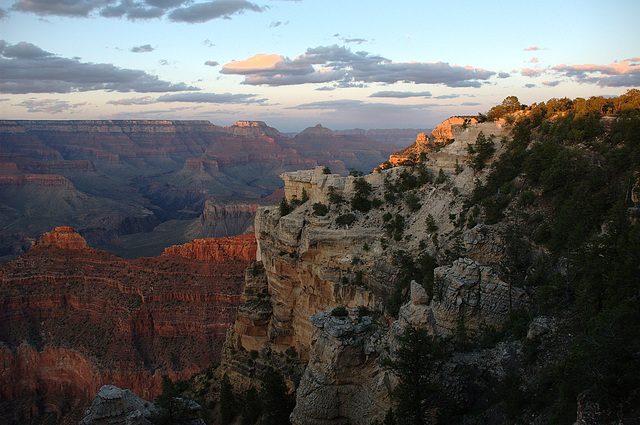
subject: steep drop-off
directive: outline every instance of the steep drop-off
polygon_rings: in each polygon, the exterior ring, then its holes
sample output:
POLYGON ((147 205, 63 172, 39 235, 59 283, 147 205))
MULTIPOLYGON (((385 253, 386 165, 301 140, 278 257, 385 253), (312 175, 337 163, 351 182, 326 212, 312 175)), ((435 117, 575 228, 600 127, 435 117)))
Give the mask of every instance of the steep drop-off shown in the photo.
POLYGON ((449 120, 431 137, 421 136, 404 164, 359 178, 325 174, 322 167, 284 174, 286 201, 276 208, 260 208, 256 216, 257 262, 248 272, 242 307, 226 343, 220 375, 225 374, 239 394, 261 386, 270 365, 280 371, 297 400, 290 419, 295 425, 394 423, 387 414, 392 408, 401 419, 419 423, 477 424, 530 423, 594 424, 637 423, 640 414, 638 378, 640 229, 637 224, 640 180, 640 93, 636 90, 619 99, 576 99, 518 108, 513 115, 484 122, 449 120))

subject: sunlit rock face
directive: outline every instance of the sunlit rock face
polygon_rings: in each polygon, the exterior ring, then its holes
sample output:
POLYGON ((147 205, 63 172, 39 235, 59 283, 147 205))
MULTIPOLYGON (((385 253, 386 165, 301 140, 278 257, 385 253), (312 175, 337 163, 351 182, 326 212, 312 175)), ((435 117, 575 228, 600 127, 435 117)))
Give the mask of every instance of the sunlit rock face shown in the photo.
MULTIPOLYGON (((281 371, 292 389, 297 385, 296 406, 292 418, 294 424, 364 424, 383 419, 390 405, 390 394, 398 379, 382 366, 382 360, 394 356, 398 346, 397 338, 407 325, 426 328, 433 335, 448 337, 463 329, 473 332, 485 326, 501 327, 509 317, 509 311, 527 304, 526 294, 520 289, 509 287, 503 265, 505 255, 502 225, 461 228, 455 222, 462 209, 463 199, 472 193, 475 179, 487 178, 467 167, 456 171, 456 164, 464 164, 468 158, 467 145, 474 142, 481 131, 495 142, 497 155, 504 149, 503 137, 508 139, 510 130, 501 123, 475 123, 452 120, 437 131, 439 139, 448 139, 438 152, 429 152, 421 168, 432 176, 443 175, 443 181, 423 184, 413 190, 421 205, 411 210, 401 196, 388 200, 389 186, 399 184, 402 175, 417 175, 418 167, 395 167, 361 177, 371 188, 370 199, 380 199, 380 206, 364 212, 357 210, 351 202, 362 185, 358 177, 344 177, 321 168, 283 173, 285 198, 294 208, 288 213, 276 206, 258 208, 255 222, 258 262, 247 271, 244 301, 237 319, 227 338, 221 370, 228 375, 235 389, 241 391, 258 386, 261 374, 269 364, 281 371), (389 302, 403 273, 400 257, 405 254, 415 260, 424 253, 443 266, 436 267, 433 287, 428 288, 415 281, 399 292, 400 298, 409 301, 397 307, 397 318, 389 315, 389 302), (402 232, 396 237, 387 224, 402 215, 402 232), (377 316, 377 328, 369 327, 367 312, 377 316), (343 317, 331 314, 340 305, 350 313, 343 317), (317 213, 314 204, 327 205, 326 215, 317 213), (351 215, 352 221, 340 222, 339 218, 351 215), (452 259, 453 251, 461 253, 452 259)), ((326 136, 328 129, 315 127, 307 132, 326 136)), ((499 350, 486 354, 498 363, 499 350)), ((425 145, 434 142, 424 134, 419 141, 425 145)), ((473 359, 458 359, 458 364, 471 364, 473 359)))
POLYGON ((440 124, 428 135, 424 133, 418 134, 414 143, 406 148, 391 155, 387 163, 380 165, 377 169, 382 169, 417 161, 421 154, 429 154, 429 162, 432 166, 445 169, 454 169, 457 165, 462 166, 467 158, 467 146, 474 143, 481 131, 488 138, 496 142, 509 135, 512 126, 504 120, 479 123, 476 117, 451 117, 440 124))
POLYGON ((76 423, 82 418, 77 416, 105 383, 131 390, 148 401, 160 393, 162 376, 167 375, 173 379, 185 379, 218 361, 227 330, 234 320, 244 284, 244 269, 255 259, 256 245, 254 235, 196 240, 188 244, 167 248, 164 254, 158 257, 128 260, 86 246, 84 239, 68 226, 61 226, 43 236, 30 251, 13 261, 0 265, 0 274, 3 284, 0 288, 0 357, 5 366, 0 385, 0 397, 3 401, 0 422, 11 423, 16 418, 26 419, 51 411, 59 418, 72 418, 76 423))

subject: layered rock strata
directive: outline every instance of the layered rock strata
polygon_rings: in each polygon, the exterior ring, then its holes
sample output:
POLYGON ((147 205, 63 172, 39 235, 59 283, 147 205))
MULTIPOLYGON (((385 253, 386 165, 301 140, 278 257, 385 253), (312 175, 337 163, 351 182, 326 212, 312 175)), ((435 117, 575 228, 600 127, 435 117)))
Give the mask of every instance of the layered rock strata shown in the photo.
MULTIPOLYGON (((380 208, 361 213, 349 205, 356 194, 357 178, 324 173, 322 166, 314 169, 282 174, 288 202, 308 200, 283 217, 277 208, 259 208, 255 223, 259 261, 247 275, 245 303, 227 340, 222 369, 231 378, 234 388, 247 389, 256 384, 259 373, 245 365, 250 357, 255 364, 265 364, 278 353, 283 357, 292 349, 307 365, 297 390, 297 405, 292 417, 295 424, 326 423, 366 423, 383 417, 390 404, 389 393, 396 380, 381 367, 381 359, 394 355, 398 336, 406 325, 425 327, 436 336, 451 336, 463 330, 472 332, 484 326, 500 327, 508 319, 510 311, 526 304, 527 298, 521 289, 511 288, 499 264, 506 254, 500 246, 502 229, 498 226, 479 226, 460 231, 455 223, 462 210, 462 200, 472 192, 474 175, 468 168, 458 173, 444 169, 446 181, 417 188, 412 192, 420 201, 418 208, 410 211, 398 195, 390 202, 387 195, 409 175, 416 176, 417 168, 399 167, 362 177, 371 187, 370 199, 384 199, 380 208), (396 322, 386 314, 389 300, 403 274, 402 258, 416 259, 431 254, 442 266, 435 269, 432 289, 415 282, 398 294, 410 302, 401 307, 396 322), (357 316, 354 307, 379 315, 379 330, 374 332, 364 325, 369 320, 357 316), (338 319, 329 313, 338 306, 354 309, 348 317, 338 319), (315 203, 327 205, 327 215, 313 214, 315 203), (400 227, 399 231, 389 227, 390 217, 400 227), (341 217, 350 217, 347 224, 339 222, 341 217)), ((465 161, 467 142, 489 126, 471 123, 461 132, 462 136, 443 148, 452 157, 442 161, 429 154, 424 168, 433 173, 442 165, 465 161)), ((509 130, 505 127, 499 135, 507 138, 509 130)), ((295 385, 296 377, 289 375, 291 386, 295 385)), ((502 146, 495 133, 498 153, 502 146)))
POLYGON ((255 258, 256 245, 253 235, 219 239, 198 240, 186 245, 168 248, 160 257, 129 260, 86 247, 86 242, 69 227, 60 227, 42 237, 30 251, 17 259, 0 266, 1 287, 0 320, 0 357, 5 366, 0 385, 3 404, 1 422, 13 423, 28 420, 33 413, 29 403, 43 403, 48 407, 35 411, 39 415, 50 411, 59 418, 77 414, 77 406, 85 405, 106 383, 128 388, 148 401, 160 393, 162 375, 168 375, 173 379, 185 379, 218 361, 227 329, 235 319, 244 281, 244 270, 255 258), (45 395, 44 401, 38 402, 38 395, 45 395))
POLYGON ((452 117, 440 124, 428 135, 424 133, 419 134, 413 144, 402 150, 391 155, 388 161, 377 168, 383 169, 400 165, 414 163, 418 160, 421 154, 428 154, 429 164, 434 167, 448 169, 454 169, 456 165, 461 166, 468 160, 467 145, 475 143, 480 131, 489 139, 497 143, 511 131, 512 126, 504 120, 479 123, 475 117, 452 117))

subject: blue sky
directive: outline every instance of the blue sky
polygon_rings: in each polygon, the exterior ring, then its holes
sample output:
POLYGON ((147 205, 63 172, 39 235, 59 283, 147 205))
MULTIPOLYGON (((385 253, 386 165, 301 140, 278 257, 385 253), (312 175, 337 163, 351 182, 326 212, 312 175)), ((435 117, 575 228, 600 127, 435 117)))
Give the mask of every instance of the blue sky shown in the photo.
POLYGON ((0 114, 3 119, 203 119, 225 126, 241 119, 262 120, 282 131, 299 131, 320 122, 331 129, 433 127, 450 115, 483 113, 509 95, 517 95, 522 103, 530 104, 554 97, 581 97, 618 95, 640 85, 640 4, 637 0, 508 2, 504 1, 421 1, 367 2, 360 0, 1 0, 0 114))

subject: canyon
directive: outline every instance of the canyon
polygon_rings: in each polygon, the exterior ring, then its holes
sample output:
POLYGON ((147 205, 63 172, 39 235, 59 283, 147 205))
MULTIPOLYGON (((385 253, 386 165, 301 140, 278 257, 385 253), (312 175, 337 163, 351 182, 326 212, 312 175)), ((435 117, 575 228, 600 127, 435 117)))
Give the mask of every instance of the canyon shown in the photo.
POLYGON ((0 423, 78 423, 86 406, 104 384, 112 384, 129 389, 150 401, 160 393, 162 376, 167 375, 174 379, 185 379, 219 361, 227 329, 234 321, 242 290, 245 269, 255 259, 256 245, 254 236, 250 234, 232 237, 199 239, 183 245, 169 247, 158 257, 128 260, 88 247, 86 241, 69 226, 61 226, 42 236, 29 251, 13 261, 0 265, 1 292, 0 319, 0 356, 3 366, 2 383, 0 391, 0 423))
MULTIPOLYGON (((321 167, 282 174, 286 199, 291 203, 306 197, 306 201, 286 215, 276 208, 260 207, 255 220, 258 262, 247 276, 244 300, 226 344, 221 367, 239 393, 258 387, 260 378, 269 365, 279 365, 290 386, 296 389, 296 406, 291 417, 294 424, 368 424, 376 420, 382 421, 390 404, 394 376, 381 365, 397 348, 396 339, 406 325, 426 327, 433 336, 448 337, 455 335, 462 320, 468 332, 476 332, 485 327, 500 328, 507 322, 511 310, 528 305, 527 295, 522 289, 508 287, 503 269, 498 265, 506 256, 504 246, 490 241, 500 237, 502 229, 483 226, 459 232, 451 216, 461 213, 463 199, 473 192, 473 173, 470 168, 456 174, 456 163, 468 162, 467 144, 474 142, 480 132, 487 132, 496 142, 509 137, 512 127, 503 122, 477 123, 462 130, 462 123, 446 123, 456 133, 434 153, 429 152, 422 172, 433 175, 444 172, 447 181, 414 189, 422 205, 409 215, 403 203, 382 201, 382 207, 361 212, 349 206, 364 182, 371 188, 370 199, 382 199, 407 176, 408 167, 395 167, 361 177, 328 174, 321 167), (420 283, 410 283, 411 300, 401 307, 396 320, 386 314, 403 267, 393 259, 408 253, 428 255, 445 265, 433 269, 439 296, 429 295, 420 283), (397 237, 388 230, 386 214, 405 217, 401 237, 397 237), (307 366, 301 374, 302 366, 284 367, 291 352, 307 366), (455 249, 464 251, 466 256, 448 264, 445 254, 455 249), (317 203, 330 206, 326 214, 314 214, 312 206, 317 203), (344 319, 331 313, 338 307, 345 307, 349 313, 344 319), (371 317, 361 315, 359 310, 378 317, 377 327, 371 327, 371 317), (338 217, 352 215, 349 225, 340 224, 338 217), (429 216, 438 232, 424 226, 429 216), (246 368, 249 357, 253 366, 246 368)), ((315 127, 316 135, 326 131, 320 127, 315 127)), ((492 371, 497 380, 502 372, 492 371)))
POLYGON ((40 121, 0 120, 0 235, 0 260, 8 260, 23 252, 37 238, 55 226, 72 225, 92 246, 132 258, 159 255, 164 247, 189 241, 194 237, 217 237, 238 235, 249 230, 251 218, 246 215, 246 208, 235 209, 235 204, 266 205, 272 202, 269 197, 283 185, 278 174, 321 165, 328 166, 345 175, 350 167, 369 172, 397 148, 360 135, 335 136, 331 131, 321 137, 299 135, 294 139, 282 136, 279 131, 260 121, 240 121, 226 128, 206 121, 110 120, 76 121, 40 121), (222 221, 199 226, 216 215, 204 210, 214 203, 224 216, 222 221))
MULTIPOLYGON (((419 134, 412 146, 391 155, 371 174, 346 176, 348 161, 280 172, 280 191, 261 202, 227 202, 223 199, 205 199, 199 216, 180 209, 182 233, 244 231, 256 234, 223 239, 198 239, 184 245, 167 247, 159 257, 125 260, 92 248, 69 226, 43 236, 28 253, 0 267, 3 280, 3 364, 9 366, 11 382, 2 411, 9 422, 50 414, 63 422, 94 394, 93 410, 112 400, 131 399, 129 391, 107 386, 98 391, 98 381, 132 389, 150 402, 162 372, 180 381, 202 357, 219 363, 180 383, 181 396, 197 401, 209 423, 216 423, 224 407, 221 384, 228 381, 244 423, 252 389, 264 398, 267 382, 276 372, 284 381, 280 399, 295 398, 289 420, 296 425, 393 423, 389 416, 408 414, 398 393, 413 381, 397 364, 430 343, 421 360, 405 366, 429 384, 404 393, 408 398, 419 392, 422 419, 433 422, 463 424, 533 423, 591 424, 635 423, 640 416, 637 401, 637 329, 637 325, 638 203, 638 138, 627 128, 637 128, 638 116, 596 117, 600 132, 578 144, 561 138, 584 130, 584 117, 535 105, 489 121, 481 117, 451 117, 428 134, 419 134), (53 319, 74 331, 72 337, 57 334, 53 319), (90 337, 95 328, 115 336, 107 341, 90 337), (146 386, 128 374, 135 363, 146 386), (421 335, 414 345, 406 345, 412 335, 421 335), (94 377, 110 375, 111 383, 94 377), (601 186, 603 169, 608 183, 601 186), (74 395, 63 401, 59 393, 74 395)), ((339 152, 342 136, 317 124, 290 139, 312 152, 320 142, 339 152)), ((277 140, 277 133, 259 122, 238 122, 229 134, 277 140)), ((199 173, 219 172, 229 163, 204 154, 182 166, 199 173)), ((373 158, 362 143, 354 140, 354 158, 373 158)), ((131 415, 147 415, 145 401, 134 399, 131 415)), ((155 226, 170 232, 173 219, 155 226)))

